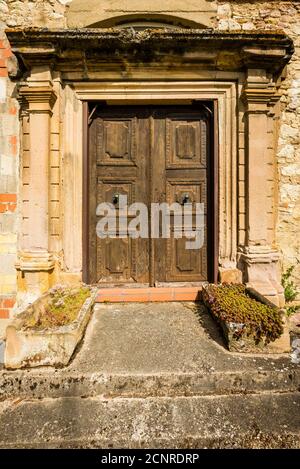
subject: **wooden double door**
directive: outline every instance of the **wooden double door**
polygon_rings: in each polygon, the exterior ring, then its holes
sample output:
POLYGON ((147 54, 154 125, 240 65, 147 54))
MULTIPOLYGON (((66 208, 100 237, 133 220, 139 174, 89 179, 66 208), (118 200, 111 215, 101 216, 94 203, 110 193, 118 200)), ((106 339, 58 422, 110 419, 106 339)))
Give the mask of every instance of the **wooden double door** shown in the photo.
MULTIPOLYGON (((213 186, 211 178, 211 112, 208 105, 200 104, 187 106, 109 106, 100 104, 94 108, 88 132, 88 247, 87 271, 89 283, 127 284, 162 285, 174 282, 200 282, 208 280, 210 275, 208 261, 213 263, 212 234, 210 230, 212 213, 210 203, 213 186), (191 229, 195 229, 195 215, 196 203, 203 203, 202 248, 187 249, 187 239, 184 233, 181 239, 173 235, 176 230, 174 215, 171 210, 169 221, 170 237, 166 238, 162 237, 161 229, 158 237, 151 237, 151 204, 171 204, 176 202, 181 206, 188 202, 193 215, 191 229), (95 230, 100 217, 96 215, 97 205, 107 201, 114 208, 117 215, 121 214, 119 203, 121 195, 126 196, 128 205, 135 203, 143 203, 148 209, 148 236, 135 238, 127 234, 123 223, 117 225, 117 235, 99 239, 95 230)), ((128 225, 135 215, 129 214, 127 218, 128 225)))

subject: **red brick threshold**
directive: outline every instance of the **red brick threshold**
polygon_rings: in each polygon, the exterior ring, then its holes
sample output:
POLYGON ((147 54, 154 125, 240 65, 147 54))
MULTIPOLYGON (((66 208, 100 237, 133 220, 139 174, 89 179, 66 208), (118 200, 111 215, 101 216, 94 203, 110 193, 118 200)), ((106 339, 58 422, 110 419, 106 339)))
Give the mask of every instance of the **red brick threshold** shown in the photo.
POLYGON ((160 287, 138 288, 100 288, 96 300, 97 303, 110 302, 156 302, 179 301, 196 301, 200 299, 200 293, 201 287, 160 287))

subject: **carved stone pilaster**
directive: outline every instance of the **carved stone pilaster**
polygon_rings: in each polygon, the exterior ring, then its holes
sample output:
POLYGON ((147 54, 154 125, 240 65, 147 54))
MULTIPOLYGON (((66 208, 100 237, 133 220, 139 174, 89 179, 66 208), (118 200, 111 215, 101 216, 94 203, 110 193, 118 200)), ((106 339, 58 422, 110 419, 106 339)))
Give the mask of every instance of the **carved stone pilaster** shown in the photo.
POLYGON ((52 109, 56 96, 51 86, 42 82, 37 84, 28 83, 28 86, 22 86, 19 91, 19 99, 23 108, 29 116, 29 142, 27 146, 29 155, 28 160, 28 182, 27 199, 28 231, 22 240, 17 260, 16 267, 20 274, 19 283, 23 283, 24 290, 38 295, 50 287, 50 276, 54 266, 54 261, 52 255, 49 251, 49 168, 50 146, 50 121, 52 114, 52 109))
POLYGON ((279 266, 280 255, 274 246, 274 223, 272 219, 274 210, 272 205, 274 180, 276 176, 274 161, 274 147, 273 142, 275 129, 273 108, 280 96, 276 87, 269 79, 263 70, 249 70, 247 81, 244 88, 243 96, 246 107, 245 115, 246 125, 246 172, 246 245, 240 248, 240 264, 242 264, 246 282, 279 306, 283 303, 283 290, 280 283, 279 266))

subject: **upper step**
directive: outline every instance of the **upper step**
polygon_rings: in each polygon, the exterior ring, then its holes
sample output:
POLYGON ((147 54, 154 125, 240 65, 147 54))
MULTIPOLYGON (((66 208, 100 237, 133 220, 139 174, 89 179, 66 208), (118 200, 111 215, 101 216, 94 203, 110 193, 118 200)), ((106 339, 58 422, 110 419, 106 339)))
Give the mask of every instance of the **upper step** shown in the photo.
POLYGON ((202 306, 191 303, 173 303, 123 304, 97 304, 82 343, 69 366, 64 369, 56 369, 38 368, 29 370, 9 371, 0 371, 0 399, 15 398, 32 398, 76 396, 116 396, 125 397, 219 395, 238 393, 283 392, 297 391, 300 387, 300 367, 291 363, 289 355, 271 355, 265 356, 230 353, 225 349, 218 328, 202 306))
POLYGON ((273 370, 260 370, 212 372, 141 374, 112 374, 97 372, 81 373, 66 370, 46 371, 32 371, 4 372, 0 373, 0 401, 13 398, 29 399, 34 398, 89 397, 101 396, 107 397, 174 397, 185 396, 226 395, 243 393, 248 394, 267 392, 291 392, 300 390, 300 369, 292 369, 282 368, 273 370))

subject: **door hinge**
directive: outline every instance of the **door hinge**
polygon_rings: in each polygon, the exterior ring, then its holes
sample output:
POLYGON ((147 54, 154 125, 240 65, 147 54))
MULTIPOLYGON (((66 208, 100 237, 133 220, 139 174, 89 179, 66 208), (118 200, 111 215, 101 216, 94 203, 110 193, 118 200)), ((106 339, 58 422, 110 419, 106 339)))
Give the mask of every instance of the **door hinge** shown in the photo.
POLYGON ((88 116, 88 126, 90 126, 91 122, 92 124, 94 114, 95 114, 99 106, 102 106, 106 104, 106 102, 102 101, 104 102, 97 102, 93 107, 91 111, 88 116))

